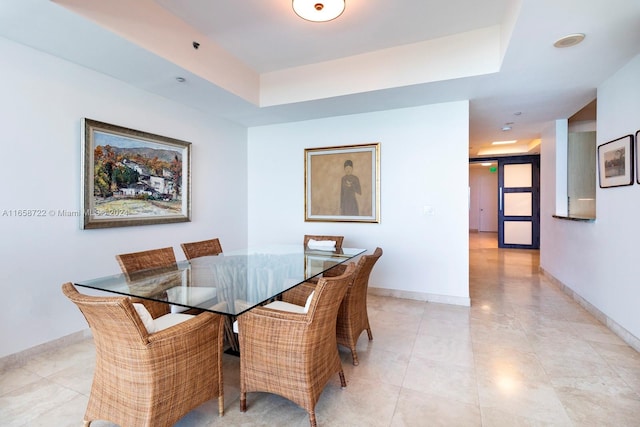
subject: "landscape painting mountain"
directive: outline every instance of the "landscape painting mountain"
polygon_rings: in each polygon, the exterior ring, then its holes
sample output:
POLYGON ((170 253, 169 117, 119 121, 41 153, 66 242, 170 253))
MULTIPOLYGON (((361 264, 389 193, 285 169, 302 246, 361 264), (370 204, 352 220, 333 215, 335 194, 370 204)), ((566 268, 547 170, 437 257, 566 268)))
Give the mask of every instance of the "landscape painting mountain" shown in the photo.
POLYGON ((185 171, 188 178, 188 168, 185 168, 185 156, 188 159, 188 143, 175 144, 175 140, 157 141, 147 138, 148 134, 132 135, 95 128, 90 134, 90 145, 84 148, 91 151, 91 158, 87 159, 92 166, 88 172, 92 178, 90 195, 85 191, 85 197, 90 196, 88 211, 84 214, 97 221, 114 220, 121 225, 133 225, 131 221, 143 219, 169 219, 172 223, 176 217, 183 217, 185 212, 185 171))

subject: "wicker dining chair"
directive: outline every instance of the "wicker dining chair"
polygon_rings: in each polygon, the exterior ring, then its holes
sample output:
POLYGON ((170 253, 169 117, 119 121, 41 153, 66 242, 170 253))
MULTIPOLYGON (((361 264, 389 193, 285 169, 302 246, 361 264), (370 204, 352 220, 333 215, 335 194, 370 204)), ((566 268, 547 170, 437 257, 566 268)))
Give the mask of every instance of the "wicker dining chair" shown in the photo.
POLYGON ((165 247, 167 248, 162 248, 130 253, 116 255, 116 258, 123 272, 128 275, 146 270, 165 267, 170 268, 176 266, 176 260, 174 251, 172 247, 165 247))
MULTIPOLYGON (((344 236, 318 235, 304 235, 304 248, 307 249, 310 241, 312 240, 319 241, 331 241, 335 242, 335 249, 339 251, 342 247, 344 238, 344 236)), ((322 277, 338 276, 344 273, 344 266, 339 265, 335 267, 326 271, 322 275, 322 277)), ((315 277, 308 280, 313 283, 317 283, 319 277, 315 277)))
MULTIPOLYGON (((356 346, 359 337, 366 329, 369 341, 373 340, 373 337, 368 317, 367 306, 367 296, 369 277, 374 266, 383 253, 382 249, 378 247, 371 255, 364 255, 359 258, 353 277, 353 281, 349 286, 338 312, 336 333, 338 344, 351 349, 353 365, 359 365, 356 346)), ((317 287, 312 283, 306 282, 282 294, 282 301, 300 306, 304 304, 310 293, 317 287)))
POLYGON ((316 427, 315 407, 320 395, 331 376, 338 372, 343 389, 346 385, 336 340, 336 320, 339 307, 356 266, 352 262, 341 276, 320 279, 306 313, 298 313, 276 310, 264 307, 257 307, 238 317, 240 350, 240 411, 245 412, 247 408, 247 392, 267 392, 282 396, 296 403, 308 412, 311 427, 316 427))
POLYGON ((90 296, 79 293, 73 284, 65 283, 62 287, 63 293, 77 305, 91 328, 96 350, 96 366, 87 408, 84 417, 84 426, 88 427, 93 420, 108 420, 121 426, 136 427, 170 427, 186 414, 201 404, 214 398, 218 398, 219 415, 223 416, 224 408, 222 365, 222 316, 208 312, 194 316, 183 314, 169 314, 160 318, 144 319, 129 297, 119 297, 90 296), (157 323, 158 329, 150 328, 149 321, 157 323))
MULTIPOLYGON (((115 257, 123 273, 130 279, 135 279, 139 276, 143 276, 147 270, 162 268, 173 269, 177 269, 175 254, 172 247, 154 249, 137 252, 121 254, 116 255, 115 257)), ((171 309, 170 305, 160 302, 149 301, 145 303, 153 317, 169 313, 171 309)), ((136 299, 134 302, 141 302, 136 299)))
POLYGON ((222 249, 221 244, 218 238, 211 239, 197 242, 182 243, 181 247, 185 255, 187 260, 192 260, 190 259, 206 256, 213 256, 218 255, 223 252, 222 249))
POLYGON ((323 241, 334 241, 336 249, 341 249, 343 244, 344 236, 319 235, 304 235, 304 247, 307 248, 310 240, 323 241))
POLYGON ((371 272, 374 266, 383 253, 382 249, 377 247, 372 255, 364 255, 358 261, 354 278, 346 293, 341 305, 338 313, 336 334, 337 334, 337 343, 350 349, 352 354, 352 364, 358 366, 359 362, 356 350, 356 345, 359 337, 366 329, 369 341, 373 341, 373 337, 368 317, 367 306, 367 297, 368 285, 371 272))

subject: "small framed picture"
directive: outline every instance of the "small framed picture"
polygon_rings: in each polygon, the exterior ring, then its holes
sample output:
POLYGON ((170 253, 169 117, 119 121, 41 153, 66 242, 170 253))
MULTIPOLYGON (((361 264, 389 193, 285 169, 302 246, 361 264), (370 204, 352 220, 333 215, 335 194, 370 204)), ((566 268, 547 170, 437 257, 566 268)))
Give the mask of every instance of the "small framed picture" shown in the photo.
POLYGON ((371 144, 305 149, 305 221, 344 222, 361 222, 376 223, 380 222, 380 142, 371 144))
POLYGON ((603 188, 632 185, 634 177, 634 150, 633 135, 630 134, 600 145, 597 150, 598 156, 599 186, 603 188))
POLYGON ((636 147, 635 145, 636 163, 636 173, 637 177, 636 179, 639 184, 640 184, 640 165, 639 167, 640 159, 637 157, 640 155, 640 151, 638 149, 638 144, 640 136, 640 130, 638 130, 635 134, 635 141, 636 147))

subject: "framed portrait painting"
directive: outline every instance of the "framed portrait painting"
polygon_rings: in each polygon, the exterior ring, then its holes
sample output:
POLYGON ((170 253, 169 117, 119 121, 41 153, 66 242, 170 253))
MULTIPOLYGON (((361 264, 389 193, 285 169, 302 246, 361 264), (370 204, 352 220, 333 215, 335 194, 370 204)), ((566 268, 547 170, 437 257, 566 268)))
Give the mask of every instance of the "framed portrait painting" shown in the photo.
POLYGON ((83 211, 80 215, 82 229, 89 229, 183 222, 190 221, 190 187, 190 143, 179 140, 85 118, 82 122, 82 179, 81 204, 83 211))
POLYGON ((376 223, 380 222, 380 143, 305 149, 305 221, 344 222, 355 222, 376 223))
POLYGON ((599 178, 599 187, 604 188, 632 185, 634 177, 634 152, 633 135, 630 134, 600 145, 597 149, 599 178))

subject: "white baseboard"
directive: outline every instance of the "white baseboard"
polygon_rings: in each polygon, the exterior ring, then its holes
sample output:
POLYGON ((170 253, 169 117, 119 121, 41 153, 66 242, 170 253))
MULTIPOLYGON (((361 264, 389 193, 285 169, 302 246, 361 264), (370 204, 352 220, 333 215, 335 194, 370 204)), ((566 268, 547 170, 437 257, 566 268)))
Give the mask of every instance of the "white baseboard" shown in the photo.
POLYGON ((594 306, 577 293, 554 276, 539 266, 540 273, 548 280, 559 288, 585 309, 614 333, 630 346, 637 351, 640 352, 640 339, 632 334, 594 306))
POLYGON ((373 295, 405 299, 437 303, 465 306, 470 307, 470 298, 425 293, 399 290, 384 288, 369 287, 368 292, 373 295))
POLYGON ((22 366, 32 358, 46 353, 50 351, 59 349, 75 343, 80 342, 88 338, 92 337, 91 331, 89 328, 33 347, 32 347, 20 352, 16 353, 0 358, 0 372, 22 366))

